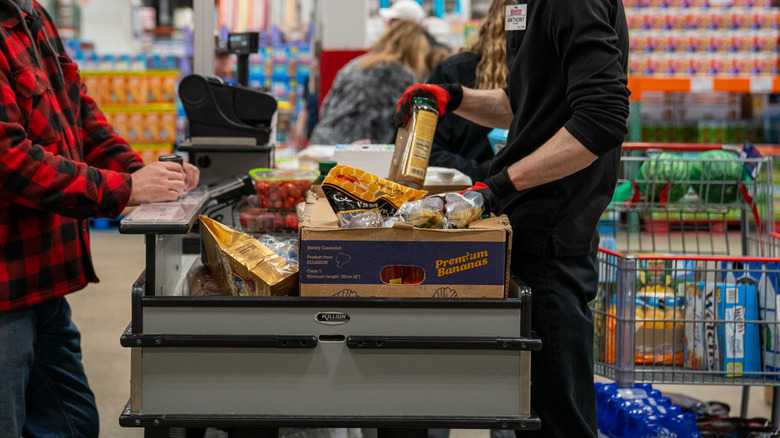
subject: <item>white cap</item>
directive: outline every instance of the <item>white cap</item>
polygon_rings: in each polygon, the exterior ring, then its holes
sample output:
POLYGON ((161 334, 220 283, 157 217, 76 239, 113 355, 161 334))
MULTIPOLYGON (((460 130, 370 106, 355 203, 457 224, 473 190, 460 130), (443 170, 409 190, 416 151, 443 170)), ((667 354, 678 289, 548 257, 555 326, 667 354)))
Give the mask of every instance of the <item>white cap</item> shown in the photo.
POLYGON ((398 0, 388 8, 383 8, 379 10, 379 14, 386 19, 404 19, 413 21, 421 25, 426 15, 422 6, 416 0, 398 0))

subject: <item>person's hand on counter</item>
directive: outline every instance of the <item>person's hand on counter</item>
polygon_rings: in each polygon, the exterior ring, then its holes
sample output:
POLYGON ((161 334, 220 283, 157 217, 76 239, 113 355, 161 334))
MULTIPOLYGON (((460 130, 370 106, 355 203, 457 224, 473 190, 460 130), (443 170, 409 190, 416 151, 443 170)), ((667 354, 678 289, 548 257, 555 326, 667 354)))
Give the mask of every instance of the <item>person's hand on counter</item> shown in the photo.
POLYGON ((412 110, 412 98, 417 97, 421 97, 436 100, 439 118, 447 112, 451 112, 458 108, 463 98, 463 90, 461 85, 457 84, 413 84, 407 88, 399 102, 394 117, 394 121, 397 126, 404 126, 408 120, 412 110))
MULTIPOLYGON (((155 202, 172 201, 176 200, 185 189, 186 185, 186 169, 188 165, 194 167, 196 167, 186 162, 184 167, 178 163, 157 161, 149 164, 133 173, 132 174, 132 189, 128 205, 137 205, 142 203, 155 202)), ((197 176, 195 176, 195 183, 197 186, 197 176)))
POLYGON ((189 191, 197 187, 199 180, 199 169, 195 166, 187 162, 183 162, 183 167, 185 175, 185 191, 189 191))

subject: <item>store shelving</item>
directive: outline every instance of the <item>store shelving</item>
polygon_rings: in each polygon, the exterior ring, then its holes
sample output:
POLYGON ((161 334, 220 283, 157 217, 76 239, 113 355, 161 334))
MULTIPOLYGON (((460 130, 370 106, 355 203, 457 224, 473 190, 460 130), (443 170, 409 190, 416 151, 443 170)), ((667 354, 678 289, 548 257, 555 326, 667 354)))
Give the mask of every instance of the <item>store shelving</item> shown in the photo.
POLYGON ((780 77, 774 76, 728 77, 709 77, 705 76, 689 77, 658 77, 628 76, 628 87, 631 92, 631 100, 637 102, 641 101, 643 92, 657 91, 662 92, 689 93, 714 92, 749 93, 780 93, 780 77))

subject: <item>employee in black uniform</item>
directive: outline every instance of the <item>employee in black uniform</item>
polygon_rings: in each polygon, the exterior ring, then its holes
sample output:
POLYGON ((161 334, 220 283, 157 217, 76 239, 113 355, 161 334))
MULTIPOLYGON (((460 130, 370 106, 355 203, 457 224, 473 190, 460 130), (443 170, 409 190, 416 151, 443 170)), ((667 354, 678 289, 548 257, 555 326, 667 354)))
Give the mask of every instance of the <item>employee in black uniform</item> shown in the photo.
POLYGON ((475 90, 455 85, 411 85, 399 103, 395 121, 402 122, 408 115, 411 95, 437 96, 441 114, 446 109, 485 126, 510 128, 507 146, 493 160, 483 193, 493 212, 508 214, 513 230, 511 271, 526 281, 532 290, 532 328, 544 343, 541 351, 532 353, 532 406, 542 421, 541 431, 517 433, 524 437, 597 437, 594 382, 593 378, 593 319, 587 303, 596 296, 598 276, 597 257, 597 221, 609 202, 616 185, 621 143, 625 136, 629 110, 627 80, 628 33, 622 0, 519 0, 506 2, 508 89, 475 90))
MULTIPOLYGON (((426 82, 430 84, 455 83, 471 88, 487 90, 506 86, 506 41, 504 29, 504 2, 493 2, 479 29, 477 37, 473 43, 456 54, 440 62, 431 73, 426 82)), ((442 116, 437 125, 430 156, 429 165, 457 169, 470 177, 474 182, 486 178, 490 162, 494 155, 487 136, 493 128, 476 124, 456 114, 450 113, 442 116)))

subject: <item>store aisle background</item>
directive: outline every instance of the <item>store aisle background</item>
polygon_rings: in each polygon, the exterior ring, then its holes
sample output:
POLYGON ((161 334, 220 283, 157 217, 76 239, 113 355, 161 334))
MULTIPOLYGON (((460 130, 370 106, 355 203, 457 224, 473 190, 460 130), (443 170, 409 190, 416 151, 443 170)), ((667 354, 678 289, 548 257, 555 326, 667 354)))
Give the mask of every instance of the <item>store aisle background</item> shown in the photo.
MULTIPOLYGON (((101 438, 130 437, 143 437, 143 430, 138 428, 121 428, 118 423, 119 415, 129 399, 130 377, 130 350, 119 345, 119 337, 131 321, 131 287, 144 268, 144 237, 135 235, 120 235, 115 229, 92 231, 93 259, 100 283, 88 286, 85 290, 69 295, 68 300, 72 308, 74 320, 82 334, 83 360, 91 387, 95 393, 100 414, 101 438)), ((659 390, 686 394, 704 401, 720 401, 731 405, 733 415, 738 415, 741 396, 741 387, 724 386, 656 385, 659 390)), ((764 402, 764 388, 754 387, 751 392, 748 416, 770 418, 770 407, 764 402)), ((485 431, 457 430, 452 433, 451 438, 486 438, 490 435, 485 431)), ((596 381, 607 381, 598 377, 596 381)))

